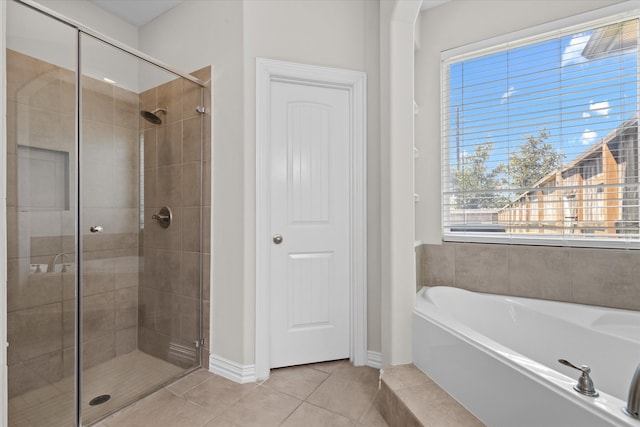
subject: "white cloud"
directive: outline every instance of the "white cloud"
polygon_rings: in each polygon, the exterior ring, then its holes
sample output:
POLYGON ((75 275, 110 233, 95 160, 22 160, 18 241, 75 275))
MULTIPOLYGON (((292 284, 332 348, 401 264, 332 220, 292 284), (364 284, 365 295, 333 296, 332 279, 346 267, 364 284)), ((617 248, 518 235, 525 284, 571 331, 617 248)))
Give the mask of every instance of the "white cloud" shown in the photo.
POLYGON ((596 102, 591 101, 588 109, 598 115, 608 115, 608 114, 610 110, 610 106, 608 101, 596 102))
POLYGON ((501 98, 501 104, 502 104, 506 102, 508 98, 516 92, 516 90, 514 86, 512 86, 504 93, 503 94, 501 98))
POLYGON ((581 140, 582 144, 584 145, 588 145, 592 143, 597 137, 597 132, 589 130, 590 129, 585 129, 585 130, 582 135, 581 140))
POLYGON ((562 60, 561 64, 563 67, 571 64, 575 64, 582 63, 588 61, 581 54, 589 39, 591 35, 583 33, 579 33, 574 35, 570 41, 570 42, 565 48, 562 55, 562 60))
POLYGON ((588 118, 592 115, 588 112, 583 112, 582 115, 583 118, 588 118))

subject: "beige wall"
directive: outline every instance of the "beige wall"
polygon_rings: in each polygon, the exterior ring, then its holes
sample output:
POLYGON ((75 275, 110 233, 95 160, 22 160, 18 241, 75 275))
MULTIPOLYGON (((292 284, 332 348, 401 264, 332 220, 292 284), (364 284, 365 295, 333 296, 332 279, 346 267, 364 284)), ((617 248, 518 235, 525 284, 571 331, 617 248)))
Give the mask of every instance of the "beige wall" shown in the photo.
MULTIPOLYGON (((67 69, 75 69, 75 45, 76 35, 74 29, 14 1, 7 1, 7 8, 10 18, 7 23, 7 47, 24 53, 67 69), (39 28, 35 33, 32 28, 39 28)), ((110 14, 90 1, 62 0, 39 0, 43 6, 63 15, 129 46, 138 48, 138 28, 110 14)), ((83 74, 101 80, 107 70, 111 79, 117 81, 119 86, 137 93, 141 91, 138 87, 138 64, 119 51, 97 41, 87 36, 83 36, 81 42, 83 49, 82 62, 83 74)))
POLYGON ((421 13, 421 36, 420 49, 416 51, 415 78, 415 98, 421 110, 416 118, 416 145, 420 152, 420 157, 416 161, 416 191, 421 197, 422 201, 416 204, 416 240, 420 240, 424 243, 437 244, 441 241, 440 144, 440 52, 457 47, 557 20, 618 3, 618 0, 587 0, 583 1, 565 0, 453 0, 449 2, 421 13))
POLYGON ((369 282, 369 349, 379 351, 380 264, 379 225, 379 210, 378 49, 378 3, 365 0, 343 1, 306 0, 301 1, 221 1, 211 2, 186 2, 142 28, 140 34, 140 49, 155 57, 185 70, 212 64, 213 110, 212 142, 213 172, 212 261, 212 352, 245 366, 254 363, 255 279, 255 57, 261 57, 365 71, 368 76, 368 124, 369 282), (167 33, 166 28, 177 29, 167 33))
POLYGON ((413 171, 414 167, 413 150, 414 126, 413 101, 414 85, 413 71, 414 65, 414 41, 415 23, 422 2, 414 0, 382 0, 380 4, 380 104, 381 160, 379 166, 381 189, 380 215, 381 219, 381 307, 380 312, 382 365, 406 364, 412 360, 412 320, 411 315, 415 297, 413 286, 415 279, 415 264, 413 243, 415 223, 413 193, 413 171))
POLYGON ((211 254, 211 311, 213 328, 209 337, 205 337, 211 344, 213 351, 224 357, 238 362, 242 362, 243 328, 245 323, 243 279, 244 275, 243 256, 243 199, 242 195, 243 171, 243 73, 242 50, 243 43, 242 2, 231 0, 222 0, 211 2, 186 2, 166 13, 140 29, 140 49, 152 56, 182 69, 197 69, 211 64, 212 110, 212 193, 211 254), (166 31, 167 27, 175 30, 166 31))
POLYGON ((455 0, 421 14, 421 47, 416 54, 416 99, 421 109, 416 119, 416 145, 421 151, 416 163, 416 190, 423 200, 416 205, 416 239, 428 243, 417 250, 418 285, 450 285, 479 291, 625 308, 639 309, 640 286, 637 282, 640 252, 615 250, 474 244, 441 242, 440 165, 440 52, 445 50, 618 3, 618 1, 476 1, 455 0))
POLYGON ((138 29, 133 25, 113 15, 90 1, 64 0, 35 0, 40 4, 79 22, 97 31, 134 48, 138 48, 138 29))
POLYGON ((245 79, 244 83, 245 169, 245 258, 246 320, 244 361, 249 364, 253 360, 254 330, 255 268, 255 143, 256 104, 255 99, 255 58, 260 57, 367 72, 367 119, 368 191, 367 195, 368 237, 368 350, 380 351, 380 259, 379 190, 378 182, 380 157, 379 116, 379 4, 366 0, 330 2, 323 0, 309 0, 293 2, 286 0, 249 0, 244 2, 244 49, 245 79))
MULTIPOLYGON (((368 75, 368 116, 369 324, 369 350, 381 351, 381 290, 383 281, 390 280, 382 250, 387 239, 380 230, 389 228, 388 212, 381 208, 390 200, 389 185, 391 171, 382 165, 389 155, 387 107, 379 102, 381 89, 388 91, 388 87, 379 84, 381 75, 388 77, 388 27, 380 23, 390 17, 394 2, 383 1, 381 5, 369 0, 337 1, 314 0, 292 1, 217 0, 213 1, 187 1, 139 30, 139 49, 155 57, 183 69, 198 69, 212 64, 212 121, 212 186, 212 329, 210 337, 213 351, 218 355, 244 365, 254 363, 255 240, 255 60, 257 56, 365 71, 368 75)), ((612 4, 617 1, 514 1, 454 0, 422 14, 421 48, 416 57, 416 98, 421 108, 416 124, 416 142, 421 151, 416 173, 416 189, 422 198, 416 209, 416 239, 440 246, 439 53, 443 50, 612 4)))

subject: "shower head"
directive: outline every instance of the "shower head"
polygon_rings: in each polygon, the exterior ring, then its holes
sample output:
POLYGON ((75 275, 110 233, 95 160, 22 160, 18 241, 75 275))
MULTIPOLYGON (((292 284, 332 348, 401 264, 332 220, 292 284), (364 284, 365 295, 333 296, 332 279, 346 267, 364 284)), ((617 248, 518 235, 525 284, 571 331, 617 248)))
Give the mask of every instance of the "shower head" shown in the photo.
POLYGON ((158 115, 156 114, 161 112, 165 114, 166 114, 167 110, 166 108, 158 108, 154 110, 150 112, 151 111, 144 110, 140 111, 141 116, 146 120, 154 124, 158 125, 162 123, 162 121, 158 115))

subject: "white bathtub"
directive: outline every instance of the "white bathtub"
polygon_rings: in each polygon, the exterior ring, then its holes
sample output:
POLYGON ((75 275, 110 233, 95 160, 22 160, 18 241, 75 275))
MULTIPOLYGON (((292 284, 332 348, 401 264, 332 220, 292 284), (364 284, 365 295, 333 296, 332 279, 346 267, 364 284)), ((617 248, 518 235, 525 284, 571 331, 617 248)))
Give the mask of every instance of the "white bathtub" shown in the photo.
POLYGON ((573 304, 476 293, 449 287, 422 288, 417 296, 413 329, 413 363, 489 427, 582 427, 627 426, 640 427, 640 422, 623 414, 630 382, 640 358, 640 313, 573 304), (588 364, 592 370, 591 376, 600 396, 593 399, 572 390, 580 372, 556 362, 562 357, 577 365, 588 364))

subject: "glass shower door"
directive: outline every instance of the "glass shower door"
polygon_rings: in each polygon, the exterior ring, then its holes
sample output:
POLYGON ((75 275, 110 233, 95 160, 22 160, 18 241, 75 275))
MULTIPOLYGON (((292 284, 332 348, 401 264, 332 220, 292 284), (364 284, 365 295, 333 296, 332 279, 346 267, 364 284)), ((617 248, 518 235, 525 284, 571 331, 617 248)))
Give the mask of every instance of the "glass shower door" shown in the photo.
POLYGON ((104 43, 24 4, 9 0, 7 7, 7 171, 7 302, 9 426, 67 426, 88 425, 155 390, 201 364, 202 310, 202 118, 195 108, 202 103, 202 87, 109 44, 104 43))
POLYGON ((75 391, 74 372, 76 347, 75 332, 75 216, 77 211, 75 182, 76 140, 76 111, 75 107, 76 81, 76 31, 15 2, 7 2, 7 49, 6 53, 7 101, 7 260, 8 272, 7 295, 8 369, 8 417, 10 426, 75 426, 75 391))
POLYGON ((80 38, 81 54, 81 160, 80 164, 82 252, 80 257, 82 316, 81 332, 82 364, 81 388, 82 422, 88 424, 134 401, 200 364, 200 349, 196 344, 201 336, 200 260, 201 174, 201 119, 195 109, 201 98, 200 87, 83 33, 80 38))

